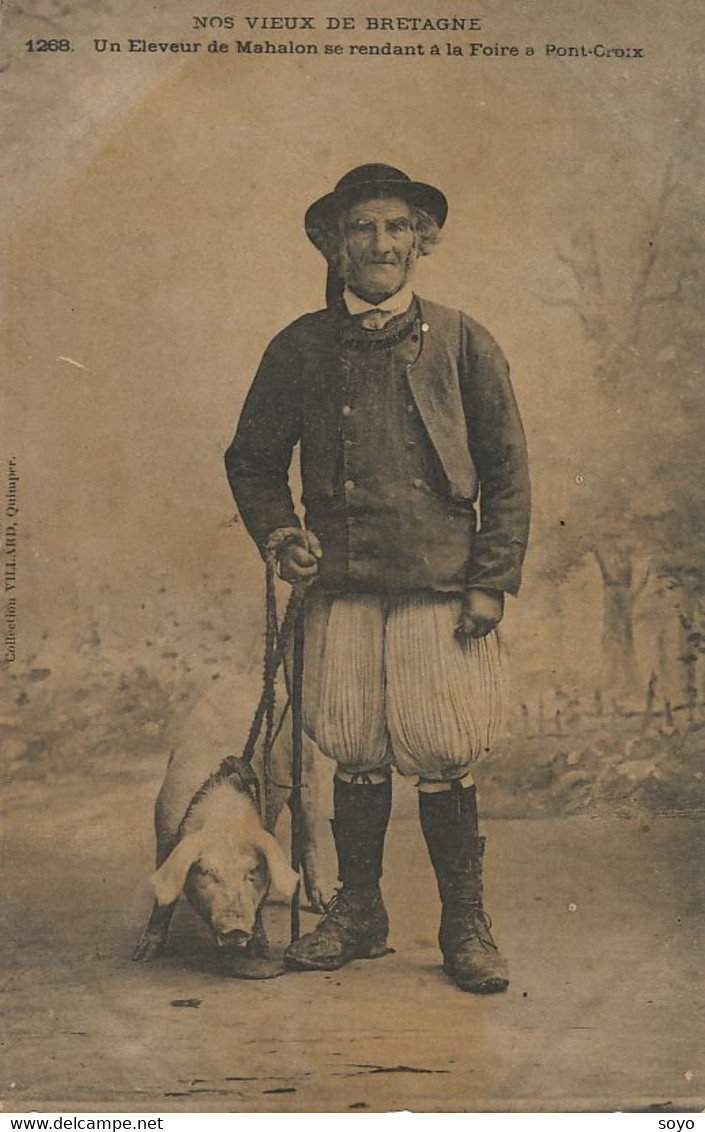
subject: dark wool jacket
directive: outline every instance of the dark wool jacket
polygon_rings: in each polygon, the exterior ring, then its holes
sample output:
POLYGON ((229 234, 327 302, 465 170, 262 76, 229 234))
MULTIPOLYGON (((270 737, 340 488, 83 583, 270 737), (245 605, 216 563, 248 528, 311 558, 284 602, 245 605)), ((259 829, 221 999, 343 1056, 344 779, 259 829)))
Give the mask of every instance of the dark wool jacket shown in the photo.
MULTIPOLYGON (((468 553, 464 585, 518 593, 528 534, 530 510, 530 489, 524 435, 504 356, 488 332, 466 315, 419 297, 418 316, 421 345, 415 360, 407 366, 408 389, 442 473, 442 484, 434 486, 434 501, 468 524, 468 553), (475 505, 479 497, 480 522, 477 530, 475 505)), ((274 529, 299 525, 287 476, 294 447, 300 441, 303 500, 308 525, 316 532, 340 504, 344 412, 346 408, 346 369, 340 331, 347 316, 342 306, 305 315, 277 335, 266 351, 244 405, 236 435, 225 456, 228 479, 244 524, 262 551, 274 529)), ((438 532, 424 531, 425 544, 432 542, 442 576, 443 534, 440 521, 438 532)), ((413 526, 404 537, 414 539, 413 526)), ((322 566, 320 584, 327 584, 322 566)), ((390 529, 390 541, 399 539, 390 529)), ((445 584, 429 588, 451 589, 445 584)), ((386 588, 372 583, 370 589, 386 588)))

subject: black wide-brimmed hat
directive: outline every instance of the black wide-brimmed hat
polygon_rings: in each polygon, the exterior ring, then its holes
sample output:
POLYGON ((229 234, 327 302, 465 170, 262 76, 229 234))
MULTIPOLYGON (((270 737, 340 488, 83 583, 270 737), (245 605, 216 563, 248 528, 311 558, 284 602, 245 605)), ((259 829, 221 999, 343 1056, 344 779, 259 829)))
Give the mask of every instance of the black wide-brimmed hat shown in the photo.
POLYGON ((383 164, 367 164, 352 169, 341 178, 333 190, 312 204, 306 212, 305 227, 308 236, 317 248, 325 254, 322 237, 328 223, 340 214, 341 210, 361 201, 377 198, 396 197, 405 200, 412 206, 418 207, 429 213, 442 228, 449 208, 446 198, 440 190, 428 184, 411 180, 407 174, 393 167, 383 164))

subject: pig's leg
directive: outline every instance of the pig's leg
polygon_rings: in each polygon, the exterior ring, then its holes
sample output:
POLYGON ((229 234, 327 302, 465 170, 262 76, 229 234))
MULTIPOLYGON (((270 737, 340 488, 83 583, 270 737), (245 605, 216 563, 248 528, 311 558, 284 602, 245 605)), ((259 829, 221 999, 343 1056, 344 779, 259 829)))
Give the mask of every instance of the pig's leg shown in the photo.
MULTIPOLYGON (((301 792, 301 850, 304 885, 309 905, 313 911, 322 912, 326 910, 327 902, 323 891, 321 878, 319 873, 316 822, 318 807, 318 795, 314 748, 310 739, 304 737, 304 788, 301 792)), ((288 803, 291 809, 291 798, 288 803)))
MULTIPOLYGON (((304 788, 302 792, 302 867, 306 894, 311 910, 324 913, 326 905, 318 870, 318 856, 315 827, 317 807, 317 786, 315 761, 315 748, 312 740, 304 734, 303 745, 303 772, 304 788)), ((290 788, 292 768, 291 729, 287 722, 274 747, 272 772, 274 780, 281 785, 268 784, 265 826, 273 834, 282 809, 287 800, 291 810, 291 795, 290 788)))
MULTIPOLYGON (((148 962, 160 956, 164 951, 172 918, 178 900, 170 905, 159 905, 155 900, 149 920, 134 950, 132 957, 133 961, 148 962)), ((158 870, 174 848, 175 838, 166 836, 164 829, 164 819, 159 798, 155 810, 155 820, 157 840, 156 866, 158 870)))
POLYGON ((257 910, 252 938, 249 941, 246 948, 247 955, 251 958, 267 958, 269 955, 269 943, 263 921, 263 902, 257 910))
POLYGON ((148 922, 133 952, 132 959, 136 961, 148 962, 160 956, 164 951, 168 935, 170 924, 177 902, 170 905, 162 906, 155 902, 148 922))

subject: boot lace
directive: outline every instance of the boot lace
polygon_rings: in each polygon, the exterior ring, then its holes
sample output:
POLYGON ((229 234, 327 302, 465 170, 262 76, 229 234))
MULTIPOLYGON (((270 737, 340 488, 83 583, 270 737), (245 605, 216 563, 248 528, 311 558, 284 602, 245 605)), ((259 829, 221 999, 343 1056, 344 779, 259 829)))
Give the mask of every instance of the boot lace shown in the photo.
POLYGON ((457 944, 478 942, 486 952, 498 952, 498 948, 491 934, 492 922, 490 917, 481 905, 473 904, 468 904, 460 912, 460 925, 456 926, 455 938, 457 944))
POLYGON ((324 919, 331 918, 335 920, 346 917, 351 914, 355 915, 379 894, 377 890, 372 888, 368 890, 364 889, 356 889, 342 886, 335 891, 326 908, 324 919))
POLYGON ((360 898, 360 894, 354 893, 342 887, 334 893, 326 908, 326 912, 315 930, 328 936, 331 932, 338 938, 354 940, 369 929, 369 918, 370 910, 364 897, 360 898))
POLYGON ((474 920, 477 934, 477 938, 486 951, 499 951, 491 933, 492 921, 488 914, 481 908, 474 911, 474 920))
POLYGON ((335 891, 333 895, 326 905, 324 921, 337 922, 341 917, 345 917, 352 911, 351 902, 348 894, 344 888, 340 888, 335 891))

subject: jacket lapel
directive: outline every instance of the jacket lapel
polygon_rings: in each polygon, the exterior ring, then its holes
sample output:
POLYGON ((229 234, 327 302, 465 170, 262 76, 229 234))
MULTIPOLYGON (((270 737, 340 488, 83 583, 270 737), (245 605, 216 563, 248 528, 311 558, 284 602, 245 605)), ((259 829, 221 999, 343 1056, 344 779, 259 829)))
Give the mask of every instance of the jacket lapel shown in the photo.
POLYGON ((459 312, 451 311, 419 298, 422 323, 422 347, 417 361, 408 367, 408 378, 412 394, 427 431, 441 462, 453 496, 459 499, 475 501, 478 488, 478 477, 470 454, 466 420, 460 386, 459 362, 461 341, 461 320, 459 312))

